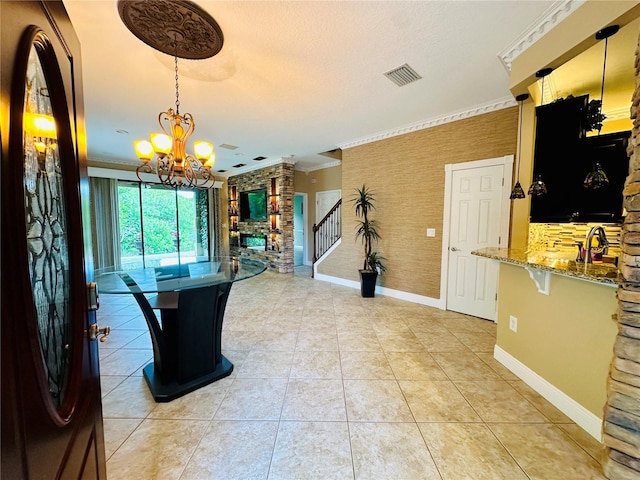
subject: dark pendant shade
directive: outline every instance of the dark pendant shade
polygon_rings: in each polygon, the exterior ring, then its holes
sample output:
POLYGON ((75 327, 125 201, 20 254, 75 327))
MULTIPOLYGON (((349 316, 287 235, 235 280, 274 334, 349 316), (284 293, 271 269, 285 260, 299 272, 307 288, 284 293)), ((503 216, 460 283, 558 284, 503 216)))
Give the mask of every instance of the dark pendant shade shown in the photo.
POLYGON ((541 175, 536 175, 535 181, 531 185, 527 193, 531 196, 539 196, 547 194, 547 188, 543 180, 541 175))
POLYGON ((517 181, 514 186, 510 195, 510 199, 512 200, 517 199, 521 199, 525 198, 525 193, 519 181, 517 181))
POLYGON ((587 174, 583 184, 585 188, 592 189, 598 189, 603 187, 609 184, 608 178, 606 174, 602 168, 599 162, 595 162, 593 169, 587 174))

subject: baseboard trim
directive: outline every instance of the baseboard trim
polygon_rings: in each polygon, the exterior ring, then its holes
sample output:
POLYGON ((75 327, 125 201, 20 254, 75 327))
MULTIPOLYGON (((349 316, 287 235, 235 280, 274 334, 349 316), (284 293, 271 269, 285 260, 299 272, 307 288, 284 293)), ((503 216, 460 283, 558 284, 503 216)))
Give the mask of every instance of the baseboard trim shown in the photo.
POLYGON ((601 442, 602 440, 602 420, 559 389, 550 383, 514 357, 497 345, 494 346, 494 358, 522 380, 533 389, 566 415, 594 438, 601 442))
MULTIPOLYGON (((376 286, 375 292, 380 295, 387 296, 440 309, 445 310, 445 301, 442 299, 438 299, 387 288, 379 286, 376 286)), ((360 289, 360 282, 322 274, 315 272, 314 279, 348 287, 358 289, 360 289)))

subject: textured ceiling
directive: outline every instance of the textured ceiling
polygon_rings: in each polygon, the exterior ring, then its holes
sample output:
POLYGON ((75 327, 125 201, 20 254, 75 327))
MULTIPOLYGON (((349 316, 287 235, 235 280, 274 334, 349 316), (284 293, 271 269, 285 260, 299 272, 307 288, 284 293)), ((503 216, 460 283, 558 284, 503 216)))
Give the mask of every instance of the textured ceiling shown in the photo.
MULTIPOLYGON (((545 15, 553 1, 200 1, 196 2, 216 19, 224 34, 225 45, 219 55, 206 60, 179 60, 181 113, 190 112, 196 119, 195 139, 208 139, 216 145, 216 170, 227 170, 226 175, 261 166, 272 161, 293 156, 297 169, 309 170, 335 160, 318 154, 385 131, 489 105, 514 101, 508 89, 508 73, 497 55, 545 15), (400 88, 382 74, 407 63, 423 78, 400 88), (220 143, 239 147, 235 151, 219 147, 220 143), (241 163, 248 165, 239 171, 231 167, 241 163), (262 163, 252 160, 259 156, 267 157, 262 163)), ((115 1, 64 1, 81 43, 85 109, 90 164, 98 162, 136 164, 131 142, 157 130, 157 115, 175 104, 173 59, 143 44, 121 23, 115 1)))

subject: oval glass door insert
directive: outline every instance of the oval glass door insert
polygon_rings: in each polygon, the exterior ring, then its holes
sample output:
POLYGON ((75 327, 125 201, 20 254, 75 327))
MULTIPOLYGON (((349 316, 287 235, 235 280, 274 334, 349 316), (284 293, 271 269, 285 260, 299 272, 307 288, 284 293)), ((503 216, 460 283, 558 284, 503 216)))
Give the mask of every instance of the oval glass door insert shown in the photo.
POLYGON ((24 186, 30 283, 36 312, 38 335, 50 396, 58 409, 63 404, 70 375, 70 366, 72 331, 69 304, 69 265, 64 188, 54 114, 48 86, 36 39, 30 51, 25 82, 25 96, 23 120, 24 156, 24 186))

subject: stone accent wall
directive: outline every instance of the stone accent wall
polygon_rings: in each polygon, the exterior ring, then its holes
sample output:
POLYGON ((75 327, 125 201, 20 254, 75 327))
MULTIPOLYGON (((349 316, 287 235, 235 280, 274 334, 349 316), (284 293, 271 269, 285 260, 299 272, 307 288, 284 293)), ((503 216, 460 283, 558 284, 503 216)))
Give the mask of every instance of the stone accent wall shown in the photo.
MULTIPOLYGON (((611 480, 631 480, 640 478, 640 145, 640 116, 638 112, 640 101, 640 82, 636 81, 631 110, 633 122, 632 134, 629 146, 630 162, 630 171, 624 188, 625 206, 628 212, 623 226, 622 239, 622 261, 620 267, 622 282, 618 290, 618 310, 616 316, 619 329, 614 348, 614 357, 610 371, 608 390, 608 398, 604 413, 603 440, 606 447, 606 453, 603 463, 604 474, 611 480)), ((640 79, 640 51, 636 48, 636 78, 640 79)))
MULTIPOLYGON (((237 216, 237 228, 234 228, 234 217, 230 215, 229 219, 230 231, 230 250, 232 255, 242 255, 255 257, 265 262, 269 269, 283 273, 293 273, 293 203, 295 190, 294 185, 294 163, 283 162, 263 169, 235 176, 229 177, 227 181, 230 204, 233 197, 232 192, 234 188, 238 197, 240 192, 263 189, 267 189, 268 217, 266 221, 241 222, 237 216), (238 241, 240 233, 267 235, 267 251, 261 251, 240 247, 238 241)), ((239 202, 235 206, 239 209, 239 202)))

